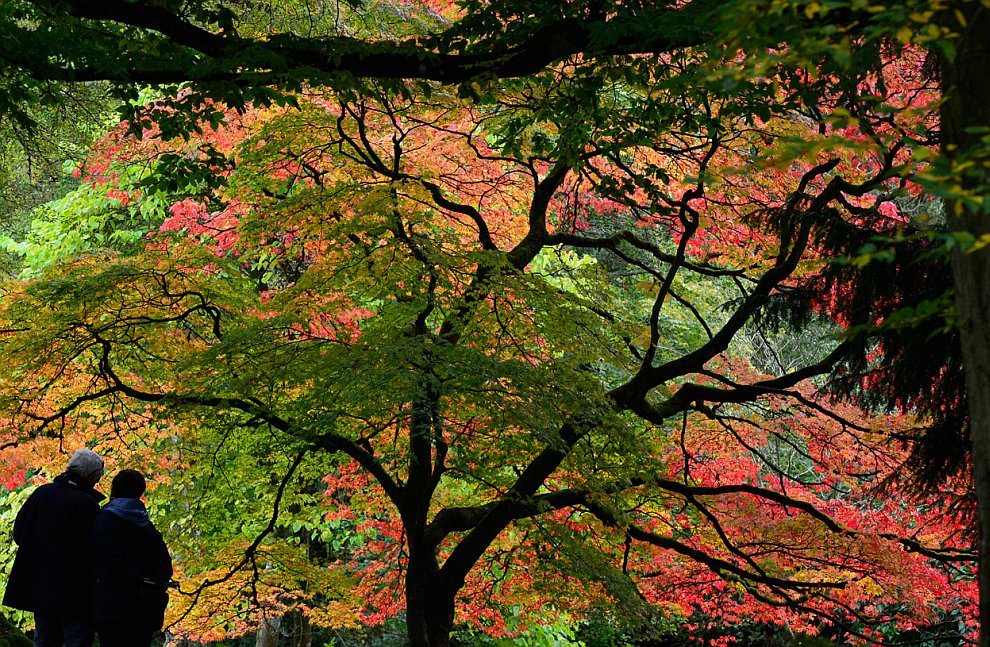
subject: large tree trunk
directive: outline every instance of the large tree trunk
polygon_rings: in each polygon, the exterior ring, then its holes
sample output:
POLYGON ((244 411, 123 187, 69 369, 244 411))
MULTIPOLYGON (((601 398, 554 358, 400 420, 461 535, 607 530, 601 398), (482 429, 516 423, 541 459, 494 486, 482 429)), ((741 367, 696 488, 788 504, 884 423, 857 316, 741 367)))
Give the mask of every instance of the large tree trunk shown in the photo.
POLYGON ((407 630, 410 647, 448 647, 450 643, 450 634, 453 628, 456 594, 458 589, 443 578, 436 569, 435 560, 428 559, 423 563, 416 559, 411 558, 406 578, 407 630))
MULTIPOLYGON (((985 250, 974 254, 954 253, 953 266, 962 335, 962 345, 972 440, 973 477, 978 510, 979 536, 980 646, 990 647, 990 438, 990 252, 985 250)), ((990 233, 985 224, 972 222, 965 231, 990 233)))
MULTIPOLYGON (((973 458, 973 471, 980 526, 979 553, 980 647, 990 647, 990 246, 975 251, 956 248, 952 258, 969 408, 973 458)), ((981 141, 980 128, 990 128, 990 76, 987 66, 990 61, 990 10, 979 0, 956 0, 945 15, 945 24, 962 35, 952 43, 957 47, 955 56, 947 57, 942 67, 944 99, 941 114, 943 160, 957 164, 967 160, 976 161, 970 171, 960 172, 956 165, 950 177, 965 190, 990 198, 990 168, 981 165, 990 160, 990 145, 981 141)), ((946 204, 951 231, 971 234, 977 238, 990 234, 990 208, 954 198, 946 204)))

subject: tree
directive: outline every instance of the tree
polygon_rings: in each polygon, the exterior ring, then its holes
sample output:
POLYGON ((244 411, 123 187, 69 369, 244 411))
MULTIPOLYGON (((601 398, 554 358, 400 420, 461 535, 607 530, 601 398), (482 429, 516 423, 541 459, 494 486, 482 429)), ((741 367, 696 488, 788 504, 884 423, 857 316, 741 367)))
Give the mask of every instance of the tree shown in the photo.
MULTIPOLYGON (((23 113, 24 119, 18 120, 5 110, 0 117, 3 144, 0 148, 0 230, 5 235, 20 235, 30 228, 30 213, 34 208, 63 194, 75 186, 76 181, 64 172, 64 164, 84 160, 94 140, 102 135, 113 121, 107 119, 112 113, 105 90, 100 84, 83 85, 57 85, 50 90, 58 96, 57 102, 52 96, 43 97, 31 92, 18 106, 13 116, 23 113)), ((11 264, 12 258, 5 257, 0 267, 5 274, 16 273, 17 268, 11 264)))
MULTIPOLYGON (((987 134, 990 123, 982 107, 990 95, 990 77, 979 64, 988 54, 990 22, 985 2, 952 2, 942 19, 955 37, 948 39, 952 47, 945 55, 942 70, 942 81, 945 98, 941 111, 944 181, 952 186, 946 205, 952 231, 958 232, 961 243, 953 252, 952 265, 959 315, 967 387, 971 393, 983 395, 988 389, 987 377, 990 360, 986 355, 990 288, 990 266, 985 245, 989 232, 985 197, 987 190, 987 134)), ((980 557, 981 624, 980 645, 990 645, 990 594, 989 529, 990 525, 990 417, 984 397, 973 397, 968 400, 972 443, 973 475, 979 510, 980 536, 979 551, 980 557)))
MULTIPOLYGON (((524 584, 522 561, 572 560, 567 572, 612 584, 613 593, 670 606, 647 576, 686 568, 675 553, 719 576, 703 583, 743 613, 781 604, 840 623, 914 613, 940 599, 950 580, 927 562, 969 560, 945 525, 914 538, 878 527, 894 519, 858 488, 894 474, 901 456, 869 433, 903 436, 910 420, 876 418, 825 401, 806 382, 830 372, 854 346, 854 335, 793 370, 761 375, 731 351, 739 331, 822 275, 829 235, 844 225, 893 234, 906 225, 893 198, 911 188, 934 95, 907 47, 867 53, 896 20, 859 5, 830 9, 814 4, 565 5, 537 23, 516 3, 470 5, 451 26, 429 12, 402 42, 307 37, 296 33, 252 39, 257 26, 228 8, 179 11, 169 3, 14 4, 5 27, 29 46, 2 54, 15 71, 8 87, 43 79, 194 83, 174 96, 133 111, 130 127, 165 140, 151 155, 158 165, 141 188, 173 195, 151 248, 128 257, 98 253, 43 270, 40 279, 11 287, 3 301, 9 374, 2 385, 17 431, 53 433, 67 418, 103 433, 131 424, 143 439, 165 419, 183 431, 165 439, 183 451, 265 448, 246 474, 267 468, 280 475, 255 496, 275 513, 242 548, 249 586, 264 583, 281 506, 301 469, 340 471, 337 454, 360 467, 370 495, 337 488, 336 508, 358 499, 373 545, 399 553, 362 568, 402 579, 411 643, 446 645, 460 593, 495 588, 482 575, 524 584), (925 593, 902 608, 885 607, 883 588, 909 580, 925 593), (441 84, 356 79, 340 74, 462 82, 457 94, 441 84), (834 29, 823 39, 805 39, 803 28, 824 18, 834 29), (121 43, 129 55, 104 58, 121 43), (54 36, 74 50, 51 48, 54 36)), ((911 523, 929 529, 924 506, 910 509, 911 523)), ((346 12, 351 29, 370 6, 346 12)))

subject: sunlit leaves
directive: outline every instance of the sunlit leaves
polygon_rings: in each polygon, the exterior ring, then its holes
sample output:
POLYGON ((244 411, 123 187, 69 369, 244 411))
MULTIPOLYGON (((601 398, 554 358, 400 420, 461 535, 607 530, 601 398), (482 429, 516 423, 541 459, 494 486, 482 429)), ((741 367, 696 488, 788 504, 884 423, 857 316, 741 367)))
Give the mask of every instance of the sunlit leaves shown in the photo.
POLYGON ((434 39, 438 12, 368 2, 306 23, 302 7, 289 2, 270 18, 285 30, 270 35, 245 16, 199 15, 206 50, 234 29, 264 39, 217 54, 185 47, 207 81, 141 106, 84 168, 84 185, 36 227, 39 242, 80 225, 78 245, 66 234, 58 254, 45 256, 33 239, 21 251, 37 256, 35 279, 11 285, 3 303, 6 407, 20 435, 65 433, 66 422, 79 424, 91 444, 145 459, 153 448, 167 461, 157 467, 174 496, 158 509, 177 546, 184 596, 173 612, 177 628, 203 638, 245 631, 263 614, 301 611, 331 623, 378 622, 406 611, 412 628, 421 604, 434 604, 442 644, 455 617, 497 634, 517 629, 549 599, 578 613, 613 596, 665 616, 716 615, 816 630, 822 617, 863 630, 924 620, 937 599, 953 610, 964 602, 946 594, 966 576, 951 563, 967 559, 961 528, 936 519, 940 496, 909 503, 895 476, 906 454, 886 437, 906 438, 917 421, 830 400, 810 385, 843 358, 827 315, 844 325, 864 323, 841 309, 849 292, 829 271, 865 269, 873 257, 841 266, 827 257, 878 230, 892 235, 911 222, 899 209, 917 187, 935 94, 913 47, 876 47, 877 3, 605 3, 505 2, 464 4, 465 18, 434 39), (529 47, 535 37, 572 54, 517 81, 479 72, 459 85, 328 76, 325 66, 391 47, 352 39, 324 53, 310 34, 334 29, 376 39, 422 36, 399 47, 465 52, 498 62, 499 47, 529 47), (773 331, 772 315, 795 302, 804 307, 806 344, 785 358, 766 333, 759 358, 741 335, 773 331), (121 255, 98 252, 61 260, 97 245, 122 247, 121 255), (403 22, 395 31, 368 22, 379 15, 403 22), (819 37, 803 39, 818 19, 827 19, 819 37), (123 226, 144 236, 113 240, 123 226))

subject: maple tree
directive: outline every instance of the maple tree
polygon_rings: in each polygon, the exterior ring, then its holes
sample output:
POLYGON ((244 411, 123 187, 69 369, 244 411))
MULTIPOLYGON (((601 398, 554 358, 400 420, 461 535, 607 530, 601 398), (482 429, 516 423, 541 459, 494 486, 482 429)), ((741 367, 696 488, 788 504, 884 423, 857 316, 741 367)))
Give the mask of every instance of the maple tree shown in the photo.
MULTIPOLYGON (((905 196, 918 193, 937 95, 909 35, 870 52, 913 8, 874 12, 868 3, 751 3, 567 4, 534 23, 525 3, 465 4, 453 23, 428 10, 398 40, 306 38, 297 31, 255 39, 260 27, 225 7, 72 2, 13 4, 5 26, 30 46, 2 53, 17 72, 7 84, 42 78, 195 83, 142 108, 118 132, 145 130, 143 141, 113 140, 83 171, 91 204, 81 231, 78 205, 60 204, 36 241, 12 246, 27 254, 39 277, 9 286, 3 301, 5 360, 13 370, 1 382, 13 434, 63 435, 65 423, 132 460, 147 461, 202 503, 174 503, 176 529, 214 524, 186 546, 190 583, 223 580, 233 598, 193 595, 189 614, 228 612, 246 591, 256 605, 330 609, 339 623, 357 606, 370 622, 404 609, 411 643, 444 645, 457 615, 500 630, 502 604, 539 607, 550 590, 560 605, 579 610, 594 589, 687 617, 697 610, 730 620, 743 615, 815 631, 820 616, 869 636, 878 623, 924 624, 939 607, 972 609, 973 592, 963 572, 939 567, 969 561, 963 529, 942 519, 942 497, 878 499, 867 490, 883 481, 896 493, 903 452, 891 443, 927 420, 868 414, 826 399, 810 384, 871 344, 878 309, 844 311, 852 293, 829 278, 829 253, 853 253, 872 236, 923 228, 904 214, 905 196), (840 312, 849 337, 794 365, 752 367, 736 343, 776 305, 798 299, 820 316, 840 312), (328 527, 362 536, 329 556, 341 562, 320 585, 299 552, 271 536, 294 524, 326 543, 328 527), (235 464, 250 493, 215 486, 215 466, 235 464), (72 231, 91 238, 50 255, 53 231, 72 231), (62 260, 83 248, 109 245, 128 252, 62 260), (409 77, 463 85, 358 80, 339 71, 367 77, 409 77), (119 39, 129 56, 92 59, 88 47, 114 49, 119 39), (801 39, 801 29, 832 25, 824 39, 801 39), (326 497, 314 496, 313 481, 328 474, 326 497), (146 245, 120 231, 153 232, 146 245), (834 231, 861 230, 836 245, 834 231), (55 37, 77 50, 52 50, 55 37), (297 571, 313 582, 305 595, 297 571)), ((887 314, 926 302, 908 289, 886 295, 887 314)), ((380 5, 343 9, 341 36, 380 5)), ((845 373, 858 387, 880 368, 852 362, 845 373)), ((846 277, 866 271, 854 255, 846 277)))

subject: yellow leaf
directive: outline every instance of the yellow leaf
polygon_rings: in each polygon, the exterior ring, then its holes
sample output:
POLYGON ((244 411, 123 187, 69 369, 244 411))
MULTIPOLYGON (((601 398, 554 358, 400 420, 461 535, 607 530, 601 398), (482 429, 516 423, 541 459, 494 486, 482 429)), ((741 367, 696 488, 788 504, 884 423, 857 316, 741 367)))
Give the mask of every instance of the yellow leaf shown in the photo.
POLYGON ((871 577, 865 577, 860 583, 861 588, 870 595, 879 596, 884 593, 883 587, 875 580, 871 577))
POLYGON ((987 247, 990 243, 990 234, 983 234, 977 239, 972 248, 967 251, 971 253, 975 252, 987 247))

